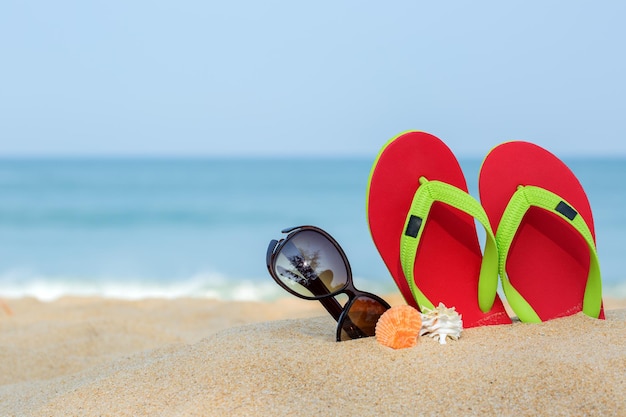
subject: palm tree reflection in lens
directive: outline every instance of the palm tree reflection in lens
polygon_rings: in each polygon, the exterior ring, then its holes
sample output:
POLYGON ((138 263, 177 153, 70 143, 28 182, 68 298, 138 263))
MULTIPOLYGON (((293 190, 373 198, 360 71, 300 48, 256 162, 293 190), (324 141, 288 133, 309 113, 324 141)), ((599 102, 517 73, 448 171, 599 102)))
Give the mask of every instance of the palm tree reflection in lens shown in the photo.
POLYGON ((348 271, 345 263, 338 251, 326 237, 314 231, 304 230, 287 238, 282 245, 280 249, 275 255, 275 272, 284 284, 288 285, 292 291, 307 297, 317 298, 340 291, 346 285, 348 278, 348 271))

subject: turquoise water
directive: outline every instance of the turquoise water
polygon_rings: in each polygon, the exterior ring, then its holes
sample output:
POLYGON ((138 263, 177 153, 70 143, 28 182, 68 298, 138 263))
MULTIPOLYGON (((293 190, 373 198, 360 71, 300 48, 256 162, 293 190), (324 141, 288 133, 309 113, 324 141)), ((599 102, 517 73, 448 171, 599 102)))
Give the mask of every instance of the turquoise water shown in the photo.
MULTIPOLYGON (((279 237, 281 228, 309 223, 324 228, 338 240, 350 259, 358 288, 381 293, 394 289, 394 284, 372 243, 365 218, 365 192, 372 159, 303 159, 299 160, 241 159, 0 159, 0 296, 32 296, 49 300, 64 295, 98 295, 123 298, 188 296, 213 297, 224 299, 271 299, 283 293, 268 275, 265 266, 265 253, 269 240, 279 237)), ((587 191, 594 211, 599 252, 606 295, 626 296, 626 279, 624 255, 626 222, 621 209, 626 206, 626 159, 576 159, 566 161, 579 178, 587 191)), ((461 160, 471 192, 475 197, 479 160, 461 160)))

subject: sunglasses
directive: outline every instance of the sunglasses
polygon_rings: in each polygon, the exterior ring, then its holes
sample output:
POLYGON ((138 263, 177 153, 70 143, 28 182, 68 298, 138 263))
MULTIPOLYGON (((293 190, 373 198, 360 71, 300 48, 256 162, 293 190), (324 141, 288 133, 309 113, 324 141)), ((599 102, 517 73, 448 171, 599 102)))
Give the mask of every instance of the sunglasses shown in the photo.
POLYGON ((280 286, 293 295, 308 300, 318 300, 337 322, 336 340, 341 341, 365 337, 374 336, 376 324, 379 318, 391 305, 376 295, 358 290, 354 287, 350 265, 344 252, 335 239, 322 229, 312 226, 300 226, 281 230, 288 235, 284 239, 271 241, 267 249, 266 262, 269 273, 280 286), (340 294, 347 294, 348 300, 343 307, 335 297, 340 294))

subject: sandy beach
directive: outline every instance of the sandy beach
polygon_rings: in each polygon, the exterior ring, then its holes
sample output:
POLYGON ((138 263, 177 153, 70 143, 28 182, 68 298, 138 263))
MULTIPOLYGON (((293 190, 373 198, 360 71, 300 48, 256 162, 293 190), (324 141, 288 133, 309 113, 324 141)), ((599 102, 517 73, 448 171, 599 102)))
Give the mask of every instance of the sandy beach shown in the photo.
MULTIPOLYGON (((374 338, 335 343, 334 338, 335 323, 316 302, 285 298, 272 303, 248 302, 224 302, 196 299, 126 301, 95 298, 63 298, 50 303, 25 298, 4 300, 10 311, 0 309, 0 416, 150 416, 405 415, 462 416, 466 415, 531 416, 626 416, 626 300, 605 300, 606 320, 595 320, 581 314, 544 323, 484 327, 465 330, 460 340, 443 345, 423 336, 414 349, 394 350, 379 345, 374 338)), ((397 294, 386 297, 392 305, 404 303, 397 294)))

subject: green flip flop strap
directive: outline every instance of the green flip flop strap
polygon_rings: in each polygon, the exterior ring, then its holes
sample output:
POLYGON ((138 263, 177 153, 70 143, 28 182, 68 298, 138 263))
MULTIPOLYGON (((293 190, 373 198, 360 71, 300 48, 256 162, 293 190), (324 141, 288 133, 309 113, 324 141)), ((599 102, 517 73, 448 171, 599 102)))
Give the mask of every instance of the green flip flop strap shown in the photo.
POLYGON ((601 277, 596 247, 592 234, 583 217, 578 214, 572 205, 559 196, 545 189, 534 186, 520 186, 511 198, 504 212, 496 233, 496 237, 499 253, 499 271, 507 300, 520 319, 527 322, 541 322, 540 318, 530 305, 511 284, 506 273, 506 261, 515 235, 526 212, 533 206, 541 208, 558 216, 570 224, 584 239, 589 249, 590 255, 590 263, 583 303, 583 313, 596 318, 600 315, 602 299, 601 277))
POLYGON ((456 208, 477 219, 486 230, 486 239, 484 253, 481 265, 478 287, 478 299, 480 309, 484 312, 489 311, 492 307, 496 296, 498 279, 498 252, 495 237, 485 212, 479 202, 466 192, 452 185, 434 180, 429 182, 426 178, 420 177, 420 186, 414 195, 411 206, 406 218, 404 229, 400 243, 400 257, 402 268, 414 298, 421 310, 425 308, 435 309, 434 305, 422 292, 415 283, 414 269, 417 250, 433 203, 438 201, 456 208))

